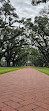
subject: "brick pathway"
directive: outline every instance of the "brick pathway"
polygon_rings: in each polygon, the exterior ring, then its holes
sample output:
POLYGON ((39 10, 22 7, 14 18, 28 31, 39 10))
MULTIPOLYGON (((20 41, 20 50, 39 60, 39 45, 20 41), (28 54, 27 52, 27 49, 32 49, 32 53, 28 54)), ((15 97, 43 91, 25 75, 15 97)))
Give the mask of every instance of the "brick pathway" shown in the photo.
POLYGON ((34 69, 30 68, 23 68, 25 69, 21 69, 16 71, 10 72, 6 74, 0 75, 0 111, 49 111, 49 76, 46 75, 41 73, 38 71, 34 69))

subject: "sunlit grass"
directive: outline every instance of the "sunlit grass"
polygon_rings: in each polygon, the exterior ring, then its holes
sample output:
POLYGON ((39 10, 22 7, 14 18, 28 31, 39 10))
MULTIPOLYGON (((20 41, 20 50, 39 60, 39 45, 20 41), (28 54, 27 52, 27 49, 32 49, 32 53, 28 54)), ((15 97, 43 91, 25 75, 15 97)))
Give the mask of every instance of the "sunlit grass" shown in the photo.
POLYGON ((3 74, 9 72, 20 69, 25 68, 25 66, 21 66, 23 67, 0 67, 0 74, 3 74))
POLYGON ((49 68, 43 67, 32 67, 35 69, 48 75, 49 75, 49 68))

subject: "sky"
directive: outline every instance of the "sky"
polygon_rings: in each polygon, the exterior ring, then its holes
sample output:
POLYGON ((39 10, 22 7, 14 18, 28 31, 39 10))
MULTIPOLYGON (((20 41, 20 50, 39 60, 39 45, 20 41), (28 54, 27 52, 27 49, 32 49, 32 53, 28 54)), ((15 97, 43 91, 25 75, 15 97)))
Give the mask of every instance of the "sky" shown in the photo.
POLYGON ((16 8, 16 11, 20 18, 24 17, 25 18, 30 18, 31 17, 34 22, 34 17, 39 15, 39 13, 44 7, 48 7, 49 3, 48 1, 45 5, 45 3, 41 3, 37 6, 32 6, 31 1, 32 0, 10 0, 12 5, 16 8))

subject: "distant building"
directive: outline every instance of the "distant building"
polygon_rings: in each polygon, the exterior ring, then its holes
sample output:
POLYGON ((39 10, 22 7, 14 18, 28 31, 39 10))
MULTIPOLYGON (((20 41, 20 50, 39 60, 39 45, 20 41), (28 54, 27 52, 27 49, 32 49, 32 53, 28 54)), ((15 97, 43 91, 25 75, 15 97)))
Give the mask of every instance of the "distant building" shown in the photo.
POLYGON ((30 62, 32 61, 27 61, 29 62, 26 62, 26 66, 31 66, 34 65, 30 62))

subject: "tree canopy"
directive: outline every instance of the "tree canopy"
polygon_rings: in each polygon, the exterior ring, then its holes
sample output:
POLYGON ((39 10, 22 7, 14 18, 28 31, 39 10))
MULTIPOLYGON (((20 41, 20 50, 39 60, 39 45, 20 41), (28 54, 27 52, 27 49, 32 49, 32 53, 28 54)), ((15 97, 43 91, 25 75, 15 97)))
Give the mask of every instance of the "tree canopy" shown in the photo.
POLYGON ((38 5, 40 3, 45 3, 49 0, 32 0, 32 5, 38 5))
MULTIPOLYGON (((19 19, 17 13, 15 12, 15 8, 11 5, 9 0, 5 1, 7 0, 3 1, 0 1, 0 2, 2 5, 0 9, 1 16, 0 17, 0 62, 1 60, 4 56, 6 63, 7 61, 7 66, 10 66, 10 63, 14 64, 12 65, 14 66, 19 64, 17 63, 19 56, 21 59, 23 56, 21 55, 20 55, 20 49, 22 53, 23 49, 23 46, 24 48, 26 44, 27 46, 26 41, 27 40, 22 37, 24 30, 22 26, 22 29, 19 25, 18 27, 17 24, 19 20, 17 19, 19 19), (16 27, 15 28, 14 23, 16 23, 16 27), (20 57, 20 56, 22 56, 22 57, 20 57)), ((25 52, 24 50, 24 55, 25 57, 25 52)), ((20 59, 19 60, 20 62, 20 59)))

